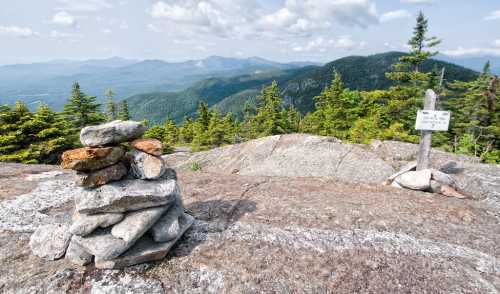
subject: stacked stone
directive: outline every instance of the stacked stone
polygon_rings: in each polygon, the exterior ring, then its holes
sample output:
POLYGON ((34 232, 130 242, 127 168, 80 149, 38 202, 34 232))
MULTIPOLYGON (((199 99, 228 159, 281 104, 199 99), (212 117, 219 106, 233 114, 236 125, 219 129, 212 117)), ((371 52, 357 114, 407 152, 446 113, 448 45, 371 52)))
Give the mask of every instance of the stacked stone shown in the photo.
POLYGON ((467 197, 458 191, 458 185, 455 179, 451 176, 439 170, 433 169, 429 169, 417 170, 417 162, 411 162, 401 168, 399 172, 389 177, 384 184, 394 187, 428 192, 440 194, 450 197, 463 198, 467 197))
POLYGON ((75 193, 75 210, 69 232, 71 236, 66 252, 66 258, 80 265, 88 264, 94 259, 96 268, 119 268, 164 258, 170 249, 193 223, 193 217, 185 213, 175 172, 167 167, 162 157, 162 145, 160 141, 152 139, 136 139, 143 135, 145 128, 141 123, 130 121, 114 121, 103 125, 87 127, 81 131, 80 140, 85 147, 64 152, 62 167, 77 170, 77 183, 80 187, 75 193), (120 144, 130 142, 131 150, 128 154, 120 144))

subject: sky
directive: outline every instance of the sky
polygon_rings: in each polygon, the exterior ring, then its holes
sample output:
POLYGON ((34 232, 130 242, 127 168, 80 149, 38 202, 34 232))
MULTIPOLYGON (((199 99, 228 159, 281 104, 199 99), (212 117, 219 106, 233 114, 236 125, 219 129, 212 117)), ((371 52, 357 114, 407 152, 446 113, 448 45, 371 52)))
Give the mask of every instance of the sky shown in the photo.
POLYGON ((179 61, 202 58, 213 55, 243 58, 257 56, 281 62, 298 61, 326 62, 348 55, 366 55, 393 50, 405 51, 418 12, 422 10, 429 20, 430 35, 444 39, 438 50, 445 54, 455 56, 500 55, 500 0, 161 0, 4 0, 0 9, 0 64, 25 63, 64 59, 90 59, 116 56, 135 59, 160 59, 168 61, 179 61))

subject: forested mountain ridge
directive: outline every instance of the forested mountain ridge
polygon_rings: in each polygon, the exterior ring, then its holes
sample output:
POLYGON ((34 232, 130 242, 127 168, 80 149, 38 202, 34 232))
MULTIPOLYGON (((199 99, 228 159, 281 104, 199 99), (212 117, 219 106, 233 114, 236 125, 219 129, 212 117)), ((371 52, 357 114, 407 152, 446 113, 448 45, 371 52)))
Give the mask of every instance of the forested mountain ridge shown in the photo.
MULTIPOLYGON (((177 93, 160 92, 141 94, 127 98, 131 111, 131 116, 135 119, 147 119, 154 123, 163 121, 169 116, 179 122, 183 117, 192 115, 196 110, 198 101, 206 102, 210 106, 217 106, 222 113, 230 111, 237 115, 241 116, 245 102, 248 101, 254 105, 255 98, 263 87, 268 85, 275 79, 278 83, 286 103, 292 104, 299 109, 303 114, 313 110, 314 102, 312 98, 320 94, 323 89, 331 82, 334 70, 342 74, 344 83, 347 88, 358 90, 364 90, 385 89, 394 84, 385 75, 405 52, 388 52, 367 56, 350 56, 333 61, 323 66, 309 66, 299 69, 269 72, 265 74, 247 75, 229 78, 215 78, 204 80, 185 90, 177 93)), ((423 63, 422 71, 445 68, 445 79, 449 81, 457 80, 468 81, 478 76, 475 71, 447 62, 431 59, 423 63)))
POLYGON ((0 66, 0 104, 13 104, 18 100, 25 102, 31 109, 35 109, 41 101, 55 110, 61 110, 70 94, 69 90, 74 82, 78 81, 87 94, 97 96, 97 100, 102 103, 106 89, 112 89, 117 95, 118 100, 140 93, 159 91, 177 91, 182 90, 196 82, 211 77, 225 77, 278 70, 282 70, 301 67, 302 64, 289 64, 270 61, 255 57, 243 59, 213 56, 203 59, 172 63, 159 60, 147 60, 141 61, 118 58, 96 60, 78 61, 60 60, 42 63, 10 65, 0 66))

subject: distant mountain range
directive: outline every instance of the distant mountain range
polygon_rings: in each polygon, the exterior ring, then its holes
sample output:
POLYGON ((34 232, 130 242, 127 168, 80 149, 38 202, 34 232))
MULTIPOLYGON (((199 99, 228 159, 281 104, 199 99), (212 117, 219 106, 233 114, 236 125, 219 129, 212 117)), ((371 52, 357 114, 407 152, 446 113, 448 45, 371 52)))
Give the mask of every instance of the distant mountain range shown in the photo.
MULTIPOLYGON (((263 87, 276 80, 287 103, 292 104, 304 113, 313 110, 314 104, 313 97, 318 95, 331 82, 334 69, 338 70, 342 75, 345 86, 351 89, 363 90, 384 89, 392 85, 392 81, 387 79, 385 75, 404 53, 400 52, 389 52, 368 56, 352 56, 339 59, 322 66, 308 66, 300 68, 270 71, 266 73, 250 74, 227 78, 212 78, 201 81, 183 91, 177 92, 154 92, 137 95, 127 98, 132 116, 136 119, 147 119, 154 123, 162 122, 169 116, 178 121, 195 113, 198 102, 203 101, 213 107, 217 107, 223 113, 230 111, 240 116, 245 101, 253 103, 263 87)), ((446 80, 469 80, 477 77, 477 72, 454 64, 438 60, 429 60, 423 64, 422 69, 426 71, 432 70, 434 66, 446 68, 446 80)))
POLYGON ((453 57, 441 54, 436 56, 436 60, 437 59, 445 61, 459 65, 481 72, 483 69, 485 64, 490 60, 492 73, 497 74, 495 75, 500 75, 500 56, 492 56, 470 57, 453 57))
POLYGON ((117 93, 117 98, 122 99, 140 93, 155 91, 174 91, 181 90, 200 80, 212 77, 225 77, 289 69, 301 67, 311 63, 293 63, 287 64, 275 62, 256 57, 244 59, 230 58, 212 56, 207 58, 176 63, 171 63, 159 60, 149 60, 141 61, 117 58, 98 60, 77 61, 61 60, 43 63, 11 65, 0 66, 0 104, 13 103, 17 100, 23 100, 33 108, 40 102, 46 103, 57 110, 61 110, 71 91, 71 86, 74 81, 78 81, 86 94, 97 96, 102 101, 103 94, 106 89, 111 88, 117 93))

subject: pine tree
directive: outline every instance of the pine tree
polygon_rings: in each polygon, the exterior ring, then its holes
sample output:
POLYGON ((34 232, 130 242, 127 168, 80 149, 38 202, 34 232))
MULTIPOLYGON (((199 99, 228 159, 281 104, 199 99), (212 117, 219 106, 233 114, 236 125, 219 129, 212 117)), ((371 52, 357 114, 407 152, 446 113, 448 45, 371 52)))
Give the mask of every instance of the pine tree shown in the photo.
POLYGON ((219 146, 223 144, 224 143, 224 139, 225 131, 222 119, 218 110, 217 109, 210 111, 210 116, 209 123, 207 131, 208 142, 207 142, 209 146, 219 146))
POLYGON ((75 82, 72 88, 72 94, 67 103, 64 107, 64 114, 67 120, 73 123, 74 128, 80 129, 88 125, 94 125, 104 121, 104 117, 100 112, 100 104, 96 103, 96 97, 92 96, 88 96, 83 93, 80 88, 79 84, 75 82))
POLYGON ((410 47, 410 51, 409 55, 401 57, 398 63, 394 65, 394 71, 386 74, 388 78, 402 83, 403 84, 410 84, 416 87, 428 80, 428 74, 420 72, 420 68, 423 62, 435 55, 439 52, 428 51, 442 42, 436 37, 427 37, 428 29, 428 21, 421 11, 416 19, 417 23, 414 29, 412 38, 407 42, 410 47))
POLYGON ((75 133, 71 130, 71 126, 61 115, 54 112, 44 104, 40 105, 36 113, 31 113, 23 103, 17 102, 12 109, 4 106, 0 110, 0 161, 10 161, 28 163, 57 163, 59 159, 60 154, 65 150, 73 147, 72 142, 75 142, 75 133))
POLYGON ((170 153, 174 151, 174 146, 178 143, 179 135, 179 131, 173 119, 169 118, 168 118, 165 124, 165 133, 163 138, 164 148, 164 152, 166 153, 170 153))
POLYGON ((107 121, 111 121, 115 120, 117 116, 116 109, 116 105, 114 101, 114 99, 115 93, 111 90, 113 89, 108 89, 107 91, 106 89, 105 95, 107 100, 106 107, 106 117, 107 121))
POLYGON ((286 132, 282 124, 284 121, 282 117, 283 113, 283 101, 276 81, 273 81, 271 85, 263 89, 261 95, 257 97, 257 105, 256 114, 249 119, 251 120, 246 122, 247 134, 251 136, 251 138, 256 137, 261 137, 273 135, 282 134, 286 132))
POLYGON ((182 124, 179 129, 179 134, 180 138, 179 138, 181 142, 189 144, 192 142, 194 134, 194 123, 191 117, 185 118, 182 124))
POLYGON ((489 62, 487 63, 479 77, 475 80, 468 82, 455 81, 449 85, 451 92, 447 94, 447 98, 443 103, 447 109, 451 110, 453 114, 451 123, 452 133, 460 144, 453 149, 462 153, 483 157, 491 162, 500 162, 500 153, 492 156, 492 152, 497 152, 500 147, 500 111, 498 111, 498 105, 500 105, 500 83, 497 77, 491 74, 489 62))
POLYGON ((125 121, 130 119, 129 111, 128 108, 128 104, 126 100, 122 100, 120 103, 119 112, 118 111, 117 119, 125 121))

